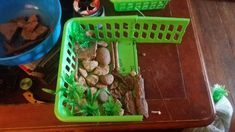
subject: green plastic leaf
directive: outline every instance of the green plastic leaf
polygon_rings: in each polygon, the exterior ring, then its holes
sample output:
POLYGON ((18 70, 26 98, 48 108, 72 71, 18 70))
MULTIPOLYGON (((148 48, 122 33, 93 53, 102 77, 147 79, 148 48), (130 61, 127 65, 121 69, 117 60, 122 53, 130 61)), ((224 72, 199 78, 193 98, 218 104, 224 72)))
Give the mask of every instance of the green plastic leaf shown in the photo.
POLYGON ((228 91, 226 90, 224 85, 215 84, 213 87, 213 99, 216 104, 223 96, 228 96, 228 91))

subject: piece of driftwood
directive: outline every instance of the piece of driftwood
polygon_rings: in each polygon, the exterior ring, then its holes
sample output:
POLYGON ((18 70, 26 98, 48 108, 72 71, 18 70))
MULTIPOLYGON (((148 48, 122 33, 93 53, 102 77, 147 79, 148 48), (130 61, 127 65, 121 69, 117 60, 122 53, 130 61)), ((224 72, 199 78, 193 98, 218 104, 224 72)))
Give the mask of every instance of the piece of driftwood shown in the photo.
POLYGON ((148 105, 146 100, 145 97, 144 84, 144 80, 140 74, 139 74, 135 76, 134 79, 134 89, 135 93, 134 91, 135 95, 135 104, 137 108, 137 113, 140 114, 144 115, 147 119, 149 116, 148 109, 148 105))
MULTIPOLYGON (((44 37, 42 37, 38 39, 33 41, 29 41, 19 47, 12 47, 11 50, 6 51, 6 53, 4 54, 9 55, 17 54, 23 51, 37 43, 39 43, 45 39, 50 33, 48 31, 48 34, 44 37)), ((8 49, 10 48, 6 48, 10 46, 7 45, 12 45, 7 43, 5 45, 6 49, 8 49)))
POLYGON ((113 42, 110 43, 111 55, 111 61, 112 67, 112 71, 114 71, 116 67, 115 59, 115 55, 114 46, 113 42))
POLYGON ((115 67, 114 71, 119 71, 120 69, 119 61, 118 48, 118 42, 114 42, 114 48, 113 46, 114 51, 115 61, 115 67))
POLYGON ((135 104, 134 98, 131 91, 129 91, 125 94, 124 101, 125 113, 129 115, 136 115, 137 113, 136 109, 135 104))

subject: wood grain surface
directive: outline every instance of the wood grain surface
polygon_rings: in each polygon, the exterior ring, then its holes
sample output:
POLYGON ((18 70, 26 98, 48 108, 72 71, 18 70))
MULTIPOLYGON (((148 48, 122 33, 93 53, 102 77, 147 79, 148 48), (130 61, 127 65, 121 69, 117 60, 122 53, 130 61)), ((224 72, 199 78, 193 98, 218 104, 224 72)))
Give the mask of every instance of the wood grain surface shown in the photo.
MULTIPOLYGON (((204 28, 210 27, 209 22, 206 26, 202 24, 207 19, 199 17, 204 11, 198 10, 198 6, 201 4, 200 2, 184 0, 172 0, 171 2, 165 10, 155 11, 148 11, 144 12, 145 15, 154 16, 164 16, 192 18, 192 22, 189 26, 181 45, 149 44, 138 44, 138 49, 139 65, 145 81, 146 97, 149 104, 150 117, 142 122, 120 123, 63 123, 56 119, 53 110, 54 105, 50 104, 33 105, 29 104, 11 105, 0 105, 0 129, 7 130, 20 130, 24 131, 29 130, 47 131, 61 130, 61 129, 69 131, 74 129, 78 130, 99 131, 138 130, 167 129, 172 128, 181 128, 201 126, 207 125, 213 121, 214 117, 214 111, 210 96, 209 87, 210 87, 207 76, 205 66, 207 66, 207 72, 209 76, 216 76, 215 72, 219 72, 223 73, 222 70, 218 71, 221 67, 218 67, 222 64, 213 65, 212 63, 216 57, 221 57, 221 61, 224 57, 217 55, 209 48, 213 48, 213 39, 206 40, 214 35, 211 34, 217 28, 212 28, 207 35, 204 28), (150 111, 161 111, 160 115, 150 111), (211 67, 216 69, 209 71, 211 67), (202 38, 208 35, 207 39, 202 38), (203 56, 208 55, 208 57, 203 58, 203 56), (211 45, 208 47, 209 41, 211 45), (144 52, 146 55, 142 56, 144 52)), ((139 14, 138 12, 126 13, 117 13, 113 11, 113 6, 110 2, 103 0, 102 3, 106 5, 106 15, 116 15, 139 14)), ((221 77, 215 77, 212 81, 216 82, 221 77)), ((179 130, 165 130, 168 131, 181 131, 179 130)), ((214 39, 220 39, 217 35, 214 39)), ((233 30, 228 27, 227 26, 228 30, 233 30)), ((207 11, 207 7, 203 8, 207 11)), ((227 63, 231 62, 227 59, 227 63)), ((220 49, 225 51, 227 49, 220 49)), ((210 20, 214 23, 217 22, 210 20)))

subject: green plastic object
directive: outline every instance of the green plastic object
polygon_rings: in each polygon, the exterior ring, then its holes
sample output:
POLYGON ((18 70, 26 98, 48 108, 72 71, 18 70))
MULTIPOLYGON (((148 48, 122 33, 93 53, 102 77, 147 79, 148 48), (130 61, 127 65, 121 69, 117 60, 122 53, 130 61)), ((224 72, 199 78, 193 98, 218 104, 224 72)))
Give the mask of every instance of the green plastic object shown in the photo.
POLYGON ((113 17, 104 17, 74 18, 66 22, 64 29, 61 48, 60 59, 56 92, 55 105, 54 111, 57 118, 62 121, 67 122, 113 122, 136 121, 143 121, 143 115, 113 116, 75 116, 71 115, 64 107, 63 103, 66 97, 60 89, 66 86, 66 82, 62 79, 64 76, 68 76, 72 74, 75 69, 75 54, 73 50, 75 45, 71 38, 75 34, 86 31, 93 30, 94 34, 93 37, 98 40, 103 40, 109 42, 114 42, 118 41, 118 48, 119 58, 120 72, 123 74, 127 74, 134 70, 138 73, 138 63, 136 43, 146 42, 149 43, 181 43, 183 37, 188 24, 189 24, 189 19, 179 18, 145 17, 131 16, 117 16, 113 17), (171 37, 167 38, 166 36, 169 34, 171 37), (159 34, 161 34, 161 38, 158 38, 159 34), (180 30, 177 29, 180 27, 180 30))
POLYGON ((225 87, 224 85, 215 84, 213 87, 213 99, 214 103, 217 103, 222 97, 227 96, 228 96, 228 92, 225 87))
POLYGON ((111 0, 111 1, 114 5, 114 7, 115 11, 119 11, 117 12, 124 11, 129 11, 146 10, 163 9, 167 6, 166 5, 171 1, 169 0, 111 0))

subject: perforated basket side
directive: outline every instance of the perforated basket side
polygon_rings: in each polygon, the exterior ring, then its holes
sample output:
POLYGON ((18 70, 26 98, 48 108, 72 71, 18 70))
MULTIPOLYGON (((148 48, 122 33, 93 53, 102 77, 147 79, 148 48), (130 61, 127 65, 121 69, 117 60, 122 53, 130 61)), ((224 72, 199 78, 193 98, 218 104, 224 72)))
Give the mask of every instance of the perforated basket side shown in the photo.
POLYGON ((85 18, 73 19, 73 21, 72 25, 73 31, 88 30, 93 30, 95 34, 94 37, 97 39, 107 41, 126 40, 131 40, 133 39, 132 34, 133 33, 132 30, 134 25, 136 21, 136 16, 128 16, 130 17, 124 16, 121 16, 117 17, 109 17, 99 18, 101 17, 95 18, 85 18))
POLYGON ((73 31, 78 32, 76 31, 85 30, 93 30, 95 34, 94 37, 97 39, 108 41, 134 41, 138 43, 140 42, 153 43, 175 43, 180 44, 185 33, 185 32, 190 20, 189 19, 179 18, 156 17, 149 17, 127 16, 120 16, 120 17, 90 18, 78 18, 80 19, 74 18, 73 21, 75 21, 71 24, 73 31))
POLYGON ((185 33, 187 27, 189 23, 189 19, 177 18, 173 18, 155 17, 138 17, 138 18, 134 27, 133 34, 135 35, 133 35, 136 42, 159 43, 175 43, 180 44, 185 33))
MULTIPOLYGON (((80 26, 76 25, 81 23, 80 22, 73 20, 69 20, 65 25, 63 35, 61 48, 60 59, 60 63, 58 72, 58 76, 56 92, 55 105, 54 113, 58 119, 64 122, 113 122, 142 121, 143 119, 143 115, 135 115, 115 116, 75 116, 70 114, 70 110, 66 107, 64 102, 66 99, 66 94, 62 91, 60 90, 63 88, 67 88, 69 84, 62 78, 65 78, 70 75, 75 69, 75 53, 73 52, 74 44, 71 39, 70 35, 74 35, 74 31, 79 30, 80 26)), ((135 64, 135 61, 132 62, 135 64)))
POLYGON ((170 0, 110 0, 112 1, 114 5, 115 11, 129 11, 146 10, 163 9, 164 9, 166 5, 167 5, 170 0))
POLYGON ((65 122, 69 121, 67 118, 71 116, 69 112, 65 108, 64 103, 64 99, 65 101, 66 97, 63 92, 60 91, 60 89, 65 88, 69 85, 61 78, 65 78, 63 77, 68 76, 75 70, 75 55, 73 51, 74 44, 72 43, 69 37, 72 30, 71 27, 71 23, 69 22, 68 21, 65 25, 63 34, 61 47, 60 56, 60 60, 58 73, 57 84, 56 93, 55 104, 55 108, 54 110, 56 117, 62 121, 66 121, 65 122))

